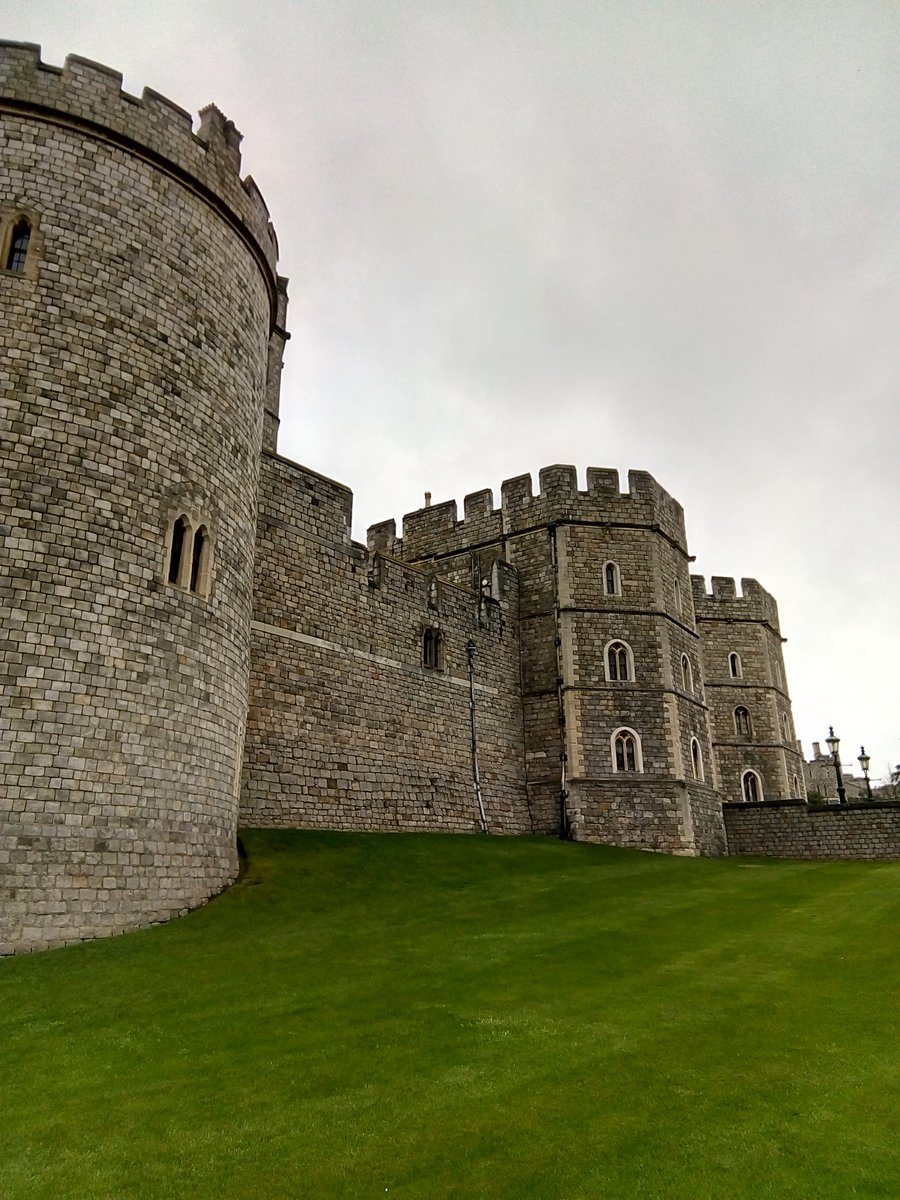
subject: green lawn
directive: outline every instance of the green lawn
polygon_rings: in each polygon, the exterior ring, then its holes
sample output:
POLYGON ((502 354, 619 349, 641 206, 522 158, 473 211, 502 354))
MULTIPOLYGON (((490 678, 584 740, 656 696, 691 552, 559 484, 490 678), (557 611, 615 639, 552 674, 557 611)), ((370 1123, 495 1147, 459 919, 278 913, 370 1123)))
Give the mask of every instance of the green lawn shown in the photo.
POLYGON ((60 1200, 350 1198, 560 1198, 829 1198, 900 1197, 900 865, 680 859, 546 840, 250 831, 245 837, 250 862, 243 882, 189 918, 129 936, 0 962, 0 1197, 60 1200))

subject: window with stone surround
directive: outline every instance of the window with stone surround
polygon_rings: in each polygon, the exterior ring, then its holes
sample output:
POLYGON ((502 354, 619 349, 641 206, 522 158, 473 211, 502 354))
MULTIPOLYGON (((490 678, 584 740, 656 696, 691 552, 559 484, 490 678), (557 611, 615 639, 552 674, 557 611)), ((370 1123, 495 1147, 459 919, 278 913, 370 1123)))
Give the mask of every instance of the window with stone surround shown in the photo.
POLYGON ((795 773, 792 777, 792 796, 795 798, 802 798, 802 794, 798 777, 795 773))
POLYGON ((693 694, 694 689, 693 682, 693 674, 691 664, 687 654, 681 655, 681 670, 684 690, 689 694, 693 694))
POLYGON ((422 662, 424 667, 430 670, 443 670, 443 638, 440 630, 428 627, 423 631, 422 640, 422 662))
POLYGON ((614 562, 608 560, 604 565, 603 571, 604 587, 605 594, 610 595, 621 595, 621 577, 618 565, 614 562))
POLYGON ((736 735, 749 738, 752 736, 752 724, 749 710, 744 706, 739 706, 734 709, 734 726, 736 735))
POLYGON ((604 651, 604 664, 607 682, 625 682, 634 680, 634 663, 633 656, 630 646, 622 641, 616 640, 607 644, 604 651))
POLYGON ((9 243, 4 262, 4 269, 14 273, 24 273, 26 259, 28 247, 31 236, 31 223, 23 216, 12 226, 9 243))
POLYGON ((35 279, 40 247, 40 240, 35 215, 19 210, 8 210, 0 213, 0 267, 6 273, 35 279))
POLYGON ((192 551, 189 590, 197 594, 204 595, 208 594, 210 545, 209 534, 205 525, 201 525, 194 533, 192 551))
POLYGON ((212 545, 208 525, 202 521, 193 522, 186 514, 182 513, 171 522, 167 540, 168 555, 167 582, 186 591, 205 597, 209 595, 211 580, 211 563, 212 545))
POLYGON ((692 737, 690 746, 692 770, 694 779, 701 781, 705 779, 702 752, 698 739, 696 737, 692 737))
POLYGON ((729 655, 729 671, 732 678, 742 678, 742 666, 739 654, 732 651, 729 655))
POLYGON ((168 582, 178 585, 182 583, 183 573, 182 569, 185 550, 188 539, 189 523, 185 516, 180 516, 174 521, 171 532, 169 552, 168 582))
POLYGON ((781 720, 783 739, 786 743, 790 741, 789 732, 789 720, 786 712, 782 711, 781 714, 781 720))
POLYGON ((741 781, 743 801, 749 803, 757 803, 763 800, 763 791, 761 778, 756 771, 749 769, 743 772, 741 781))
POLYGON ((682 597, 681 589, 679 580, 676 578, 674 582, 674 586, 673 590, 674 594, 674 604, 676 613, 681 615, 683 610, 682 597))
POLYGON ((611 737, 611 747, 612 767, 615 772, 634 773, 643 773, 643 767, 641 741, 639 735, 633 730, 625 726, 614 731, 611 737))

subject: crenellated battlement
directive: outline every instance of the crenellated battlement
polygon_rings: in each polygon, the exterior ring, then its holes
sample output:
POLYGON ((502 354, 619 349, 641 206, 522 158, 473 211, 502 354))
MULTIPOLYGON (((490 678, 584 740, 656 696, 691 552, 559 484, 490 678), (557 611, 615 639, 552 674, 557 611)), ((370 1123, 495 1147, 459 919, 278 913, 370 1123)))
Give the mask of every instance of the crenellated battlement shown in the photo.
POLYGON ((398 541, 394 521, 383 522, 369 529, 370 547, 397 552, 399 546, 407 559, 462 552, 473 546, 489 543, 534 527, 563 522, 637 526, 658 529, 687 552, 683 508, 645 471, 629 471, 627 492, 621 493, 618 470, 607 468, 587 468, 587 490, 579 490, 575 466, 555 465, 543 468, 539 474, 539 492, 535 495, 531 474, 524 474, 502 482, 500 508, 494 508, 493 491, 488 488, 465 496, 461 521, 455 499, 404 515, 402 541, 398 541))
POLYGON ((695 612, 697 619, 736 620, 752 620, 767 623, 780 635, 778 612, 776 601, 755 579, 741 578, 741 595, 739 595, 734 577, 711 576, 711 592, 707 592, 705 576, 691 575, 695 612))
POLYGON ((139 98, 123 91, 120 72, 79 56, 69 55, 61 69, 42 62, 38 45, 0 40, 0 112, 24 112, 30 117, 79 128, 87 134, 122 145, 131 153, 143 154, 203 194, 218 208, 226 207, 267 268, 274 304, 277 243, 266 205, 252 177, 240 178, 242 135, 217 107, 210 105, 201 110, 199 126, 195 134, 191 115, 171 100, 146 87, 139 98))

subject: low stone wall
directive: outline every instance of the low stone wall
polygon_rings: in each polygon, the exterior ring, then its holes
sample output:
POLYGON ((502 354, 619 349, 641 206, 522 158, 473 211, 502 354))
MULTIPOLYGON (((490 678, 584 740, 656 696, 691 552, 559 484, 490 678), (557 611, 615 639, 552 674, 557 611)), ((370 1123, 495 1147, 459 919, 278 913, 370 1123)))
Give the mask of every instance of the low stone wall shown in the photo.
POLYGON ((819 807, 809 805, 802 801, 790 800, 745 804, 726 803, 722 806, 729 854, 815 859, 841 859, 874 860, 900 859, 900 802, 894 801, 819 807))

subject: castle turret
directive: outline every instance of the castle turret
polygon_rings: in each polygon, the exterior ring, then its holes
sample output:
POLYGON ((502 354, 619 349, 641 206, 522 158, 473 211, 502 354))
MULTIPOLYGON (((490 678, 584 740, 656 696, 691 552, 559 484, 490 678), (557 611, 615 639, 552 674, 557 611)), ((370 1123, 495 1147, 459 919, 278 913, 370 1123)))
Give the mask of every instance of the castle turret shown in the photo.
POLYGON ((136 98, 122 92, 120 74, 73 56, 59 69, 41 63, 38 47, 0 42, 0 121, 4 150, 0 166, 0 321, 5 366, 0 375, 0 427, 4 439, 2 620, 4 632, 0 847, 0 946, 11 951, 107 933, 165 918, 205 900, 236 875, 236 800, 245 723, 256 496, 264 407, 274 436, 286 292, 275 272, 277 246, 264 202, 251 179, 240 177, 240 133, 214 106, 205 109, 196 134, 189 115, 153 91, 136 98))
POLYGON ((796 740, 782 652, 782 642, 776 601, 753 579, 742 579, 740 596, 734 579, 713 576, 709 594, 703 576, 692 576, 694 606, 701 640, 707 692, 710 705, 715 753, 719 764, 722 790, 727 800, 735 802, 805 797, 803 762, 796 740))
POLYGON ((682 853, 718 853, 724 851, 724 837, 689 579, 689 562, 681 507, 646 472, 629 472, 627 492, 621 493, 616 470, 589 468, 586 491, 579 491, 574 466, 552 466, 541 471, 537 495, 527 474, 503 483, 500 508, 494 509, 490 490, 466 496, 461 522, 454 502, 430 506, 404 517, 402 540, 390 522, 370 529, 370 545, 417 563, 433 563, 436 570, 466 585, 490 578, 492 563, 499 558, 515 567, 520 579, 519 608, 527 789, 534 828, 617 844, 682 853))

